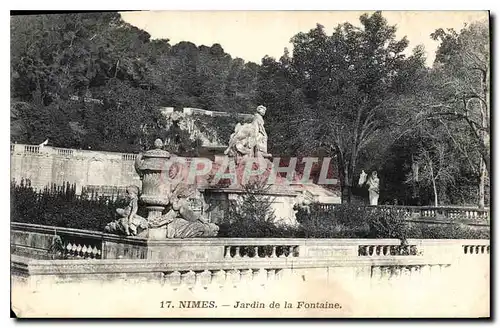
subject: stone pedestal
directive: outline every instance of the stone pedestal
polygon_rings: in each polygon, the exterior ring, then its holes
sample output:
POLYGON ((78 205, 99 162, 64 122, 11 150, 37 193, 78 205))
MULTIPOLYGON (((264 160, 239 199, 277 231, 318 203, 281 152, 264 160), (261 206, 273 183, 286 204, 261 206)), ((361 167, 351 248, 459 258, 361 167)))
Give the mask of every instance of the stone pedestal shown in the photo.
MULTIPOLYGON (((230 202, 239 200, 245 191, 243 189, 231 188, 207 188, 202 191, 204 196, 205 202, 210 205, 211 210, 207 214, 209 218, 210 222, 217 223, 223 218, 229 209, 230 202)), ((293 225, 297 224, 295 217, 295 212, 293 208, 298 192, 291 190, 273 190, 261 196, 268 198, 272 203, 272 208, 274 211, 276 216, 276 220, 286 224, 293 225)))
POLYGON ((163 227, 155 228, 151 228, 148 230, 148 234, 147 239, 150 240, 165 240, 167 235, 167 230, 166 226, 161 226, 163 227))

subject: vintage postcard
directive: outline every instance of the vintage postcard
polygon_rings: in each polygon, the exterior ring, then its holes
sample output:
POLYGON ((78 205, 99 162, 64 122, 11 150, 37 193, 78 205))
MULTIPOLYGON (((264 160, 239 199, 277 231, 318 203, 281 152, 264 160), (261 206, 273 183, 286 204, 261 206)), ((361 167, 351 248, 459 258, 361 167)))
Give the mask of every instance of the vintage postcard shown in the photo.
POLYGON ((17 318, 490 318, 490 131, 490 24, 488 11, 130 11, 27 14, 17 12, 11 16, 10 175, 11 208, 10 225, 11 308, 17 318))

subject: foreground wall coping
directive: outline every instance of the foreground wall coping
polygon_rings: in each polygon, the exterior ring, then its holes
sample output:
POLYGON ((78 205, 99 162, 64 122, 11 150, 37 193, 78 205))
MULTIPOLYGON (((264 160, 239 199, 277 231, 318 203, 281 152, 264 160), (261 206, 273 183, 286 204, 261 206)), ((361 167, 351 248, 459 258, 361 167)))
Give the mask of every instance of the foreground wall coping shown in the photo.
MULTIPOLYGON (((131 236, 121 236, 88 230, 50 226, 11 222, 11 231, 20 231, 46 233, 56 234, 60 233, 112 242, 158 246, 163 245, 210 245, 241 246, 294 245, 367 245, 401 245, 400 239, 380 239, 320 238, 219 238, 215 237, 211 238, 167 239, 163 240, 148 240, 144 238, 131 236)), ((408 244, 442 245, 446 244, 451 245, 461 244, 490 245, 489 239, 407 239, 408 244)))
POLYGON ((309 268, 344 267, 377 266, 412 266, 435 265, 449 265, 453 262, 451 257, 407 257, 395 256, 379 258, 342 258, 288 258, 268 260, 262 259, 255 260, 219 261, 174 262, 124 259, 120 260, 36 260, 20 256, 13 256, 11 258, 11 266, 15 271, 31 275, 91 274, 110 273, 126 273, 182 271, 227 270, 264 269, 286 269, 309 268))

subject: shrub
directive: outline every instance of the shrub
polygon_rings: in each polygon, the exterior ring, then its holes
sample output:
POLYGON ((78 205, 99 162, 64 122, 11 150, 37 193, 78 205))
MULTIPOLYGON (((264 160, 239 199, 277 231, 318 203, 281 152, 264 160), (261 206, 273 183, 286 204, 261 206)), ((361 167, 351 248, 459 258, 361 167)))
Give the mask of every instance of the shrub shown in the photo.
MULTIPOLYGON (((401 214, 387 209, 380 209, 352 204, 338 204, 331 210, 322 210, 319 206, 312 204, 310 213, 300 210, 296 213, 298 226, 290 226, 278 223, 271 206, 272 198, 266 195, 267 187, 257 181, 247 185, 239 201, 231 204, 228 214, 219 224, 219 237, 247 238, 398 238, 404 244, 408 238, 423 239, 490 239, 489 229, 482 230, 461 224, 409 224, 401 214)), ((98 197, 94 195, 84 196, 76 196, 74 185, 50 186, 41 191, 35 191, 27 180, 19 184, 11 183, 11 220, 17 222, 102 231, 107 223, 116 219, 116 208, 124 208, 127 204, 126 199, 98 197)), ((146 213, 138 213, 144 217, 146 213)))
POLYGON ((276 217, 272 208, 272 197, 266 196, 266 192, 269 190, 270 186, 266 186, 263 181, 253 181, 244 186, 245 191, 239 200, 231 203, 227 214, 219 224, 219 237, 292 237, 294 234, 294 229, 290 227, 276 223, 276 217))
POLYGON ((22 180, 20 184, 11 183, 11 220, 17 222, 65 227, 99 231, 103 231, 105 225, 109 222, 115 219, 116 208, 118 208, 126 206, 126 200, 119 198, 116 199, 96 196, 95 195, 81 196, 76 195, 74 185, 66 184, 59 186, 52 185, 38 192, 32 188, 30 182, 22 180))

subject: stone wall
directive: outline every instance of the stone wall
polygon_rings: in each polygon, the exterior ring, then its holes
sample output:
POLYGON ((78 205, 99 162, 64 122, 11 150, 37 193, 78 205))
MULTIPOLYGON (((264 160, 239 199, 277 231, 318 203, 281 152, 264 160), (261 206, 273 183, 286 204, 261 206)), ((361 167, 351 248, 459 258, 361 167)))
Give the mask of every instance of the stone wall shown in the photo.
MULTIPOLYGON (((116 252, 108 258, 85 258, 82 245, 71 241, 68 248, 74 258, 63 260, 35 259, 15 254, 11 255, 12 293, 13 311, 20 317, 43 315, 62 316, 154 316, 158 317, 195 316, 199 317, 258 316, 334 317, 339 316, 396 316, 413 317, 450 316, 489 316, 490 240, 409 240, 407 255, 399 255, 391 252, 400 242, 392 239, 248 239, 232 239, 216 238, 158 241, 148 246, 166 251, 155 251, 164 257, 149 258, 149 249, 137 257, 127 259, 127 255, 140 249, 141 241, 133 237, 112 239, 104 234, 95 234, 101 241, 114 243, 116 252), (180 301, 213 301, 213 306, 198 306, 182 310, 180 301), (173 308, 160 308, 161 301, 170 301, 173 308), (281 310, 270 309, 271 302, 281 303, 281 310), (238 307, 241 303, 255 304, 252 308, 238 307), (284 308, 284 301, 294 304, 292 309, 284 308), (313 303, 332 307, 314 308, 313 303)), ((26 237, 16 234, 14 244, 24 243, 33 248, 48 246, 42 227, 23 227, 26 237)), ((61 229, 62 235, 87 238, 89 232, 61 229)))
POLYGON ((42 147, 30 145, 14 144, 11 148, 11 178, 18 182, 22 179, 29 179, 35 188, 42 188, 53 183, 57 185, 68 182, 77 186, 77 194, 81 194, 82 186, 126 186, 132 184, 140 186, 141 182, 134 168, 135 154, 71 149, 48 147, 42 147))

